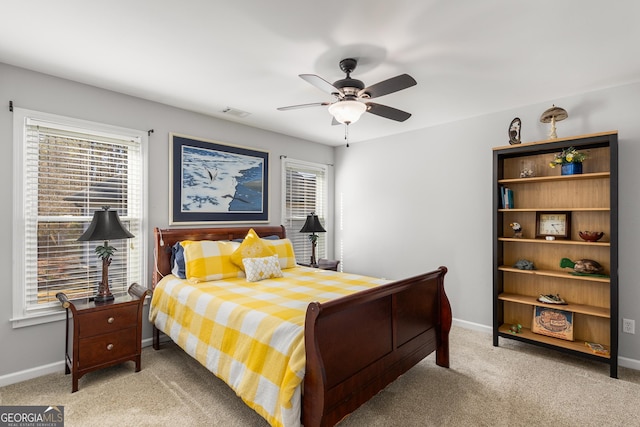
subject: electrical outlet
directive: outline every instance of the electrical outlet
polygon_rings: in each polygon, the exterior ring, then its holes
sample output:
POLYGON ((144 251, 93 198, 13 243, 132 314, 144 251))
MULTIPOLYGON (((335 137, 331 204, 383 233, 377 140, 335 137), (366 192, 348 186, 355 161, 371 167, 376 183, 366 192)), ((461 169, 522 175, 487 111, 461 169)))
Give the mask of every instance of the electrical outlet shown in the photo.
POLYGON ((635 334, 635 320, 631 319, 624 319, 623 317, 623 332, 631 334, 635 334))

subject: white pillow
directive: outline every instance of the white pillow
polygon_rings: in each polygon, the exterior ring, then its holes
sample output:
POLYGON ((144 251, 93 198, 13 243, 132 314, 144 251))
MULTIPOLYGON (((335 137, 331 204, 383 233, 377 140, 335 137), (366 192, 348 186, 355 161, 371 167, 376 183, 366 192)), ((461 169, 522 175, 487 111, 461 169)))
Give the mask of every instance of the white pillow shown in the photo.
POLYGON ((275 278, 284 277, 280 265, 278 255, 258 258, 245 258, 242 260, 245 270, 246 277, 248 282, 254 282, 270 278, 275 278))

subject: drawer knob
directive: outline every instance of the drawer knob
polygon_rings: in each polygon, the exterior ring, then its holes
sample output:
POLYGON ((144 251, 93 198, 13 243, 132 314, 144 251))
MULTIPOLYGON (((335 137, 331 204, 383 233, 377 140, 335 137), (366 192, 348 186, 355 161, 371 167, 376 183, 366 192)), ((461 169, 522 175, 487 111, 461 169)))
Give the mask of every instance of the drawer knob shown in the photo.
POLYGON ((107 350, 112 350, 114 346, 114 345, 110 343, 110 344, 107 345, 107 350))
POLYGON ((112 324, 114 321, 115 320, 114 317, 109 317, 107 321, 109 324, 112 324))

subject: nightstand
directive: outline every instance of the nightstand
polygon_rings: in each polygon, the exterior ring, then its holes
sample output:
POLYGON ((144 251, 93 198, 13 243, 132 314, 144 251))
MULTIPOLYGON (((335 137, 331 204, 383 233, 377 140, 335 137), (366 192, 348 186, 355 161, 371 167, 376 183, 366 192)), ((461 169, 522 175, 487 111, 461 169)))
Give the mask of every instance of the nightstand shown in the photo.
POLYGON ((72 373, 72 393, 78 391, 78 381, 84 374, 131 360, 135 363, 135 373, 141 370, 141 350, 142 314, 145 297, 152 292, 134 282, 128 289, 129 296, 118 297, 110 303, 79 302, 75 303, 67 298, 63 292, 56 295, 66 310, 65 374, 72 373), (70 352, 70 339, 72 347, 70 352), (72 313, 72 321, 69 320, 72 313))
POLYGON ((315 265, 300 263, 298 264, 308 267, 312 267, 327 270, 337 271, 340 261, 338 260, 319 259, 317 264, 315 265))

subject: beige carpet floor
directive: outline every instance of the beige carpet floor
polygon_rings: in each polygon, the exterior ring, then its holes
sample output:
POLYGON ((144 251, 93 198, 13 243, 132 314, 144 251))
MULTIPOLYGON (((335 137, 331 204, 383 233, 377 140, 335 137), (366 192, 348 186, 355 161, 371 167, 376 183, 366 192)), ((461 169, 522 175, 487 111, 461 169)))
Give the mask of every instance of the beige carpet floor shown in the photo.
MULTIPOLYGON (((432 354, 340 423, 340 427, 403 426, 640 426, 640 371, 620 368, 619 379, 610 379, 607 365, 575 358, 553 351, 509 340, 501 340, 500 347, 493 347, 491 336, 485 333, 454 327, 451 336, 451 369, 437 367, 432 354)), ((167 342, 159 352, 147 347, 143 351, 143 368, 135 374, 132 362, 88 374, 80 379, 78 392, 71 394, 71 378, 62 372, 0 388, 0 405, 64 405, 66 426, 267 426, 266 422, 248 407, 224 384, 173 344, 167 342)))

